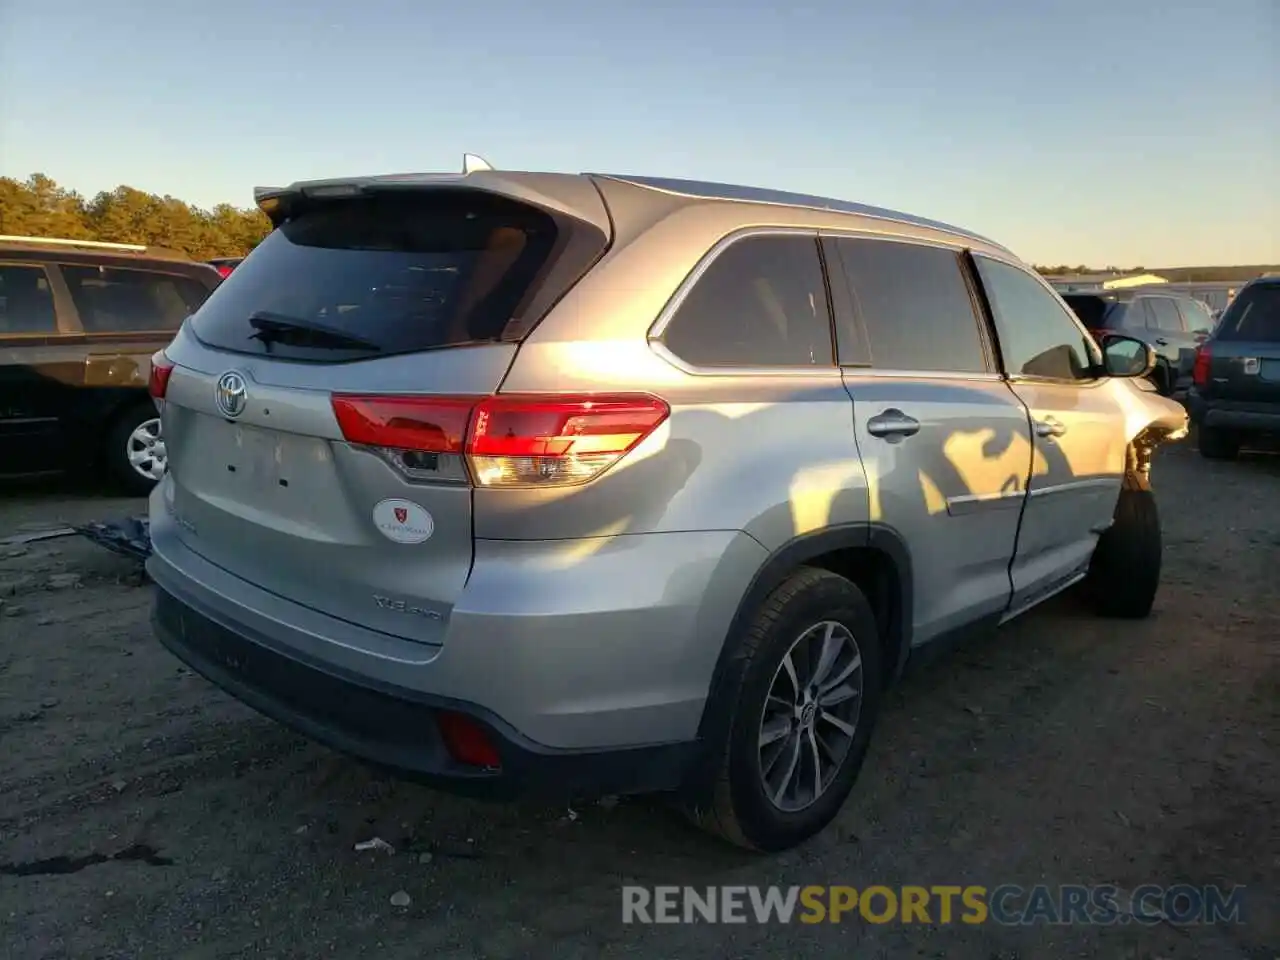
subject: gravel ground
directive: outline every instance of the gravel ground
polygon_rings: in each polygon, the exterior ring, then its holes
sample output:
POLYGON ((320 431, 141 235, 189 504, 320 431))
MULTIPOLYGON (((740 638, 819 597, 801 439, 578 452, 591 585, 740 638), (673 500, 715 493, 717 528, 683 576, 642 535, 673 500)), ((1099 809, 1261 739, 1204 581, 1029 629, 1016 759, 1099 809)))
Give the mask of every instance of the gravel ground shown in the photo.
MULTIPOLYGON (((698 958, 828 957, 1067 958, 1274 958, 1280 955, 1280 580, 1280 457, 1257 456, 1230 464, 1209 464, 1184 447, 1161 455, 1155 475, 1166 534, 1164 586, 1152 619, 1132 626, 1091 619, 1070 596, 926 667, 890 694, 862 779, 836 826, 801 849, 773 858, 752 857, 707 840, 651 799, 568 810, 466 802, 384 778, 264 720, 184 669, 151 638, 147 622, 149 592, 130 563, 75 537, 0 549, 0 954, 15 958, 429 957, 698 958), (620 884, 1036 884, 1244 884, 1245 924, 1214 927, 877 925, 623 926, 620 921, 620 884), (375 836, 395 851, 352 849, 375 836)), ((0 489, 0 535, 127 513, 141 505, 60 489, 0 489)))

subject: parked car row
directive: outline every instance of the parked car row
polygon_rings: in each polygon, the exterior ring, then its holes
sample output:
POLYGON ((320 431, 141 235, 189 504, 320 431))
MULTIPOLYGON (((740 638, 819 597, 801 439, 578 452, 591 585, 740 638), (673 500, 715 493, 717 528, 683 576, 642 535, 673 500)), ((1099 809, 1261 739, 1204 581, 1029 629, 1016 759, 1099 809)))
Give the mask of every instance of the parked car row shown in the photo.
POLYGON ((1190 386, 1197 346, 1211 333, 1215 325, 1211 312, 1200 302, 1188 296, 1164 292, 1157 288, 1137 288, 1126 290, 1063 294, 1064 300, 1096 338, 1103 338, 1114 332, 1143 340, 1155 350, 1158 360, 1151 379, 1160 393, 1168 397, 1190 386))

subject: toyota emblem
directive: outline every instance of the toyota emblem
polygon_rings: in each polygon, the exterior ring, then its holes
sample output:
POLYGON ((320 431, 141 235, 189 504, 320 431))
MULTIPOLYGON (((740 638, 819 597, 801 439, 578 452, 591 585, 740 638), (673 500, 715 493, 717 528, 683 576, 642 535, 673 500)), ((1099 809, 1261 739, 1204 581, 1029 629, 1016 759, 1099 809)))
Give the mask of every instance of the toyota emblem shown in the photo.
POLYGON ((228 371, 221 375, 217 382, 215 392, 215 403, 219 412, 227 418, 236 418, 244 411, 247 401, 246 381, 244 375, 236 371, 228 371))

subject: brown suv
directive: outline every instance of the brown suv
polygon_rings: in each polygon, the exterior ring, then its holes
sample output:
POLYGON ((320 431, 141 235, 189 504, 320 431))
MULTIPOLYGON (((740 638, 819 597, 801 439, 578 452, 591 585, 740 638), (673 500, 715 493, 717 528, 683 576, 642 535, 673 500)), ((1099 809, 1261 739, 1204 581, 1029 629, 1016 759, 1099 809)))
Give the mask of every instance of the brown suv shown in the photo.
POLYGON ((147 391, 151 355, 169 342, 186 317, 196 309, 221 280, 215 268, 170 251, 132 245, 0 236, 0 475, 18 476, 101 467, 132 494, 145 494, 165 470, 166 456, 157 413, 147 391))

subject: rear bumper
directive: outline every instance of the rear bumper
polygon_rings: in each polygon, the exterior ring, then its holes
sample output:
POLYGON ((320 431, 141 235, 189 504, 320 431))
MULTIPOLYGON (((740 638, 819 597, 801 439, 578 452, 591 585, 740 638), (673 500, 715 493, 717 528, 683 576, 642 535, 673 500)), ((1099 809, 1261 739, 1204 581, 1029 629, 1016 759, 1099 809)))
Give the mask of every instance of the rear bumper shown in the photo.
POLYGON ((261 641, 212 618, 191 602, 157 586, 152 618, 159 641, 191 668, 254 709, 316 741, 402 775, 454 793, 498 799, 521 797, 561 798, 658 791, 679 787, 696 746, 691 742, 611 750, 556 750, 533 743, 485 708, 469 703, 371 681, 330 667, 324 669, 269 649, 261 641), (446 749, 437 720, 438 709, 465 714, 483 729, 502 760, 498 769, 484 769, 457 763, 446 749))
POLYGON ((155 626, 162 642, 197 671, 261 712, 339 750, 457 789, 498 795, 652 791, 675 786, 696 742, 716 662, 738 604, 767 553, 748 535, 730 531, 639 534, 574 541, 476 541, 472 571, 446 618, 440 644, 421 643, 371 629, 358 621, 360 595, 352 596, 353 620, 338 619, 274 594, 206 560, 189 547, 164 504, 162 484, 152 496, 150 574, 157 587, 155 626), (502 759, 499 774, 455 764, 445 750, 434 712, 438 708, 462 713, 483 725, 502 759))
POLYGON ((1198 426, 1246 432, 1280 435, 1280 403, 1246 403, 1208 399, 1193 389, 1186 400, 1191 421, 1198 426))

